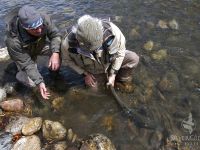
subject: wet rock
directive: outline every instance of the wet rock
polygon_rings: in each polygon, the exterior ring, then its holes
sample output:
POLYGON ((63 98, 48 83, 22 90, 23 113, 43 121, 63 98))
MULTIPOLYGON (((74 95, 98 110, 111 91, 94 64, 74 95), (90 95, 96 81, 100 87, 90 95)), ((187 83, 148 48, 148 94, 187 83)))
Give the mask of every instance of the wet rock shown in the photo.
POLYGON ((6 90, 4 88, 0 88, 0 102, 6 99, 7 95, 6 90))
POLYGON ((16 84, 18 83, 14 82, 10 82, 12 83, 6 83, 4 86, 4 88, 7 94, 13 94, 15 92, 16 84))
POLYGON ((12 146, 12 134, 0 132, 0 150, 10 150, 12 146))
POLYGON ((7 49, 7 47, 3 47, 5 48, 1 48, 0 51, 0 61, 5 61, 10 59, 7 49))
POLYGON ((40 130, 40 129, 42 125, 42 118, 40 117, 35 117, 37 118, 32 118, 25 124, 24 125, 22 129, 22 133, 25 135, 31 135, 40 130))
POLYGON ((31 135, 33 136, 28 136, 20 138, 14 145, 12 149, 10 150, 41 150, 41 143, 39 137, 35 135, 31 135))
POLYGON ((158 24, 156 25, 162 29, 167 29, 168 28, 167 23, 167 22, 163 20, 159 20, 158 24))
POLYGON ((170 21, 169 22, 169 26, 171 29, 178 30, 179 28, 179 26, 176 20, 174 19, 170 21))
POLYGON ((10 118, 10 120, 9 124, 5 127, 5 131, 13 134, 13 135, 17 134, 21 134, 22 126, 23 128, 24 124, 26 124, 30 119, 24 116, 14 116, 10 118))
POLYGON ((58 110, 63 107, 64 101, 64 97, 57 97, 59 98, 55 98, 52 102, 52 107, 57 110, 58 110))
POLYGON ((66 150, 67 149, 67 145, 65 141, 60 141, 62 142, 59 142, 55 144, 54 143, 53 150, 66 150))
POLYGON ((141 37, 140 33, 134 28, 130 31, 129 35, 131 39, 140 39, 141 37))
POLYGON ((102 126, 104 126, 108 131, 112 131, 114 127, 113 118, 113 116, 105 116, 102 121, 102 126))
POLYGON ((84 141, 83 139, 83 144, 81 146, 80 150, 116 150, 115 146, 112 143, 109 138, 105 136, 102 134, 95 134, 88 136, 84 141))
POLYGON ((149 40, 151 41, 148 41, 148 42, 144 44, 143 48, 148 51, 151 51, 152 50, 154 45, 153 41, 149 40))
POLYGON ((179 86, 179 80, 176 73, 171 72, 166 74, 165 74, 164 78, 163 76, 159 83, 159 88, 162 92, 166 91, 168 92, 172 92, 178 90, 179 86))
POLYGON ((115 16, 115 21, 119 23, 122 22, 123 16, 115 16))
POLYGON ((47 140, 54 140, 52 139, 60 140, 64 138, 65 138, 67 132, 66 131, 66 130, 61 123, 57 122, 54 122, 49 120, 45 120, 42 127, 43 135, 47 140))
POLYGON ((147 27, 151 29, 155 27, 155 24, 153 22, 149 21, 148 23, 147 21, 147 27))
POLYGON ((167 50, 166 49, 162 49, 156 52, 152 53, 151 57, 155 60, 162 60, 166 58, 167 56, 167 50))
POLYGON ((0 106, 3 110, 7 111, 18 112, 22 112, 24 108, 24 104, 22 100, 20 99, 11 99, 13 100, 9 100, 1 102, 0 101, 0 106))

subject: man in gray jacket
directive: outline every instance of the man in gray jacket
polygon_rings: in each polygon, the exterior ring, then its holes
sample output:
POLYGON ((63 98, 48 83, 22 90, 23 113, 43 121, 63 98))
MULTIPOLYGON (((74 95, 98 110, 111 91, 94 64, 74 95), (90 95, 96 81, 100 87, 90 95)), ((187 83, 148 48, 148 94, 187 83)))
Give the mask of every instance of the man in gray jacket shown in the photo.
POLYGON ((46 55, 50 56, 48 68, 49 66, 49 70, 56 71, 60 68, 60 51, 61 37, 57 29, 50 19, 50 17, 35 10, 35 8, 31 6, 26 5, 19 9, 18 14, 11 19, 8 25, 8 30, 6 40, 6 44, 9 54, 11 58, 16 64, 19 72, 16 74, 16 78, 21 82, 26 85, 32 87, 38 86, 41 94, 44 99, 48 99, 50 95, 47 89, 43 79, 37 68, 36 60, 38 55, 46 55))
POLYGON ((107 84, 114 86, 115 80, 124 83, 129 83, 132 79, 133 71, 136 67, 139 61, 139 56, 134 52, 126 50, 125 43, 125 37, 117 26, 111 22, 92 17, 89 15, 85 15, 78 19, 77 24, 69 29, 61 44, 61 48, 64 54, 63 61, 67 63, 67 65, 73 69, 78 73, 84 75, 85 84, 91 87, 97 86, 94 74, 106 73, 108 75, 108 79, 107 84))

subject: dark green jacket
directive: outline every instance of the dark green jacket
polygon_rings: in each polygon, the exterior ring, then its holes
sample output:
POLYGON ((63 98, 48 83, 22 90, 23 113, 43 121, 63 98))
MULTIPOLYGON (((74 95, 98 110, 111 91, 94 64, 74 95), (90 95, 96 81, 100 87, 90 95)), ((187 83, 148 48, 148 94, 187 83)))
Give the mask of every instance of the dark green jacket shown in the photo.
POLYGON ((61 37, 57 29, 50 19, 50 17, 44 14, 41 14, 44 20, 44 29, 43 34, 39 37, 35 37, 28 34, 26 30, 22 27, 17 16, 13 17, 13 19, 9 22, 8 26, 8 30, 6 40, 6 45, 8 49, 8 52, 12 60, 19 66, 21 70, 26 72, 29 77, 33 80, 36 85, 41 84, 39 83, 44 82, 42 77, 38 70, 36 64, 35 66, 35 61, 37 57, 41 52, 44 47, 48 42, 49 44, 51 53, 56 52, 60 53, 61 37))

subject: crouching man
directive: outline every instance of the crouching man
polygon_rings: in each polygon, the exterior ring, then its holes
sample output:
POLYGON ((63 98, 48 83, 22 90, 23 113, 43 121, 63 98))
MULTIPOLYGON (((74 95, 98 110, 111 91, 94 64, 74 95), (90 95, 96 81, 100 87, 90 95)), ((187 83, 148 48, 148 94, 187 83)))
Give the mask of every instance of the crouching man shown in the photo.
POLYGON ((26 5, 19 9, 18 13, 11 19, 8 25, 8 30, 6 38, 6 44, 9 54, 11 58, 16 64, 19 72, 16 75, 17 80, 30 87, 38 87, 41 94, 44 99, 48 99, 50 95, 47 89, 43 79, 37 68, 36 60, 38 55, 46 55, 51 56, 48 63, 50 71, 56 71, 59 69, 61 61, 60 56, 60 49, 61 39, 60 34, 48 15, 40 13, 31 6, 26 5))
POLYGON ((78 73, 84 75, 85 84, 91 87, 95 87, 97 85, 96 80, 94 75, 97 74, 106 73, 108 77, 107 80, 107 85, 112 85, 114 87, 115 81, 119 82, 123 84, 130 84, 133 76, 133 71, 136 67, 139 61, 139 56, 134 52, 126 50, 125 43, 125 37, 117 26, 111 22, 92 17, 89 15, 84 15, 78 19, 77 24, 68 29, 67 33, 62 41, 61 48, 64 54, 64 60, 67 64, 67 65, 73 69, 78 73))

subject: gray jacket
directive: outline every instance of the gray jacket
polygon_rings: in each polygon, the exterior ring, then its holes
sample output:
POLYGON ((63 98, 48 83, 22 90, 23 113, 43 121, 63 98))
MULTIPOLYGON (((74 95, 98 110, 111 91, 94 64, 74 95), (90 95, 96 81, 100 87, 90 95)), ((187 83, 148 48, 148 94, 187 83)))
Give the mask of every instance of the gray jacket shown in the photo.
POLYGON ((21 70, 26 72, 32 81, 33 80, 36 85, 41 84, 39 83, 44 82, 42 77, 38 70, 36 64, 35 66, 35 61, 37 57, 45 46, 49 42, 51 53, 56 52, 60 53, 61 36, 60 35, 57 29, 50 19, 50 17, 45 14, 41 14, 41 15, 44 20, 44 30, 42 36, 38 38, 39 37, 34 37, 27 33, 27 31, 23 28, 19 22, 18 16, 14 16, 12 20, 10 21, 8 25, 9 27, 7 32, 7 36, 5 41, 8 49, 8 52, 12 60, 19 66, 21 70))
POLYGON ((107 21, 103 21, 104 30, 103 41, 101 49, 97 51, 95 55, 87 54, 83 53, 76 38, 76 36, 72 29, 69 29, 66 35, 62 41, 61 48, 63 55, 64 53, 63 62, 65 63, 70 67, 76 71, 77 73, 81 74, 86 71, 95 74, 103 73, 107 72, 111 74, 116 73, 120 68, 122 64, 125 54, 126 47, 125 46, 125 38, 124 36, 118 27, 111 22, 107 21))

